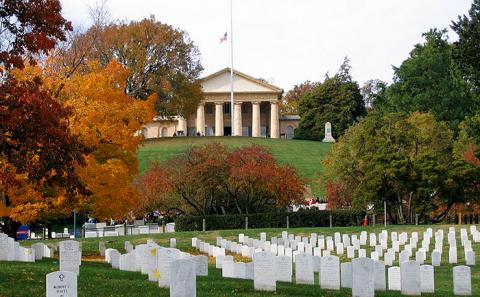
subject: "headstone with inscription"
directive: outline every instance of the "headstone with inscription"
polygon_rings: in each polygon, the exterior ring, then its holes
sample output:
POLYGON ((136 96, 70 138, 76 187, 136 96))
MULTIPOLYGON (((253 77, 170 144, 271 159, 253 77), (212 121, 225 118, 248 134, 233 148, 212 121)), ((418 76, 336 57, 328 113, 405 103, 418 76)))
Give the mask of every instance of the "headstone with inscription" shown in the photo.
POLYGON ((314 277, 313 256, 308 255, 303 253, 296 256, 295 267, 295 273, 296 283, 299 284, 314 284, 314 277))
POLYGON ((276 256, 275 268, 275 272, 277 277, 277 281, 287 282, 291 282, 292 280, 292 258, 287 256, 278 256, 277 258, 276 256))
POLYGON ((345 263, 341 263, 340 267, 341 275, 341 287, 344 288, 352 288, 353 280, 352 267, 352 263, 350 262, 343 262, 345 263))
POLYGON ((321 258, 320 269, 320 284, 321 288, 335 290, 340 290, 340 270, 339 257, 335 256, 325 256, 321 258))
POLYGON ((453 280, 454 294, 457 295, 464 295, 468 296, 472 295, 471 280, 471 268, 468 266, 457 266, 453 268, 453 280))
POLYGON ((60 271, 70 271, 75 273, 78 275, 80 271, 79 269, 81 256, 81 252, 79 242, 71 240, 61 241, 60 244, 59 263, 60 261, 60 271))
POLYGON ((401 274, 401 294, 406 295, 416 296, 421 295, 420 276, 420 264, 415 261, 407 261, 400 264, 401 274))
POLYGON ((170 297, 196 297, 196 265, 194 261, 189 259, 180 259, 171 262, 170 275, 170 297))
POLYGON ((385 291, 386 289, 386 275, 385 277, 386 272, 385 265, 383 261, 374 261, 374 275, 375 283, 374 281, 375 289, 376 290, 385 291))
POLYGON ((46 297, 77 297, 78 293, 77 292, 77 274, 73 272, 69 271, 56 271, 46 275, 46 297))
POLYGON ((244 262, 234 262, 234 278, 242 279, 246 279, 246 266, 244 262))
POLYGON ((204 255, 200 255, 198 256, 194 256, 193 259, 195 261, 196 267, 196 275, 201 276, 208 276, 208 257, 204 255))
POLYGON ((389 268, 388 269, 388 289, 392 291, 400 291, 401 289, 401 278, 400 267, 396 266, 394 266, 389 268))
POLYGON ((435 288, 434 285, 434 267, 431 265, 421 265, 420 268, 420 278, 421 292, 424 293, 434 293, 435 288))
MULTIPOLYGON (((158 257, 157 262, 158 260, 158 268, 160 275, 158 279, 159 287, 164 288, 170 288, 171 263, 180 258, 180 251, 176 249, 170 248, 165 248, 158 250, 158 257)), ((193 272, 195 275, 195 265, 193 272)))
POLYGON ((275 267, 275 256, 268 252, 259 252, 254 254, 254 289, 261 291, 276 291, 276 278, 274 269, 275 267))
POLYGON ((353 277, 352 290, 352 297, 374 297, 375 281, 374 264, 374 260, 367 258, 357 258, 352 260, 353 277))

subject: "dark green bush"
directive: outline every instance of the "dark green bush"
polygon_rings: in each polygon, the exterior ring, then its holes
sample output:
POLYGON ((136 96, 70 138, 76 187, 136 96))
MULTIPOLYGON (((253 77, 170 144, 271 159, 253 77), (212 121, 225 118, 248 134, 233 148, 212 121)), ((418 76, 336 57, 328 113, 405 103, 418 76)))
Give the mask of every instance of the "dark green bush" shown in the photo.
POLYGON ((206 225, 206 230, 239 229, 245 228, 245 217, 248 217, 248 228, 285 228, 287 224, 287 215, 289 218, 289 227, 328 227, 330 224, 330 215, 332 215, 332 226, 352 226, 359 225, 365 213, 363 211, 351 210, 326 210, 308 209, 295 212, 285 212, 263 213, 244 215, 237 214, 229 215, 193 216, 180 216, 175 219, 176 231, 202 231, 202 220, 205 219, 206 225))

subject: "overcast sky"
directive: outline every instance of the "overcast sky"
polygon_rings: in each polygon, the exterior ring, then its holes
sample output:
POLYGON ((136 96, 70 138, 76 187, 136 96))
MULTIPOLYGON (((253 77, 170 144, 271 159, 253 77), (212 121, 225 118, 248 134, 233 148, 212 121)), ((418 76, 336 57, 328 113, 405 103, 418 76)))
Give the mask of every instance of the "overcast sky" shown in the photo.
MULTIPOLYGON (((422 41, 421 34, 432 28, 448 28, 450 39, 455 41, 456 37, 449 27, 451 21, 457 19, 458 15, 467 13, 473 0, 233 0, 233 14, 234 68, 255 77, 264 78, 287 91, 294 85, 307 80, 316 81, 323 80, 325 73, 333 74, 337 71, 345 56, 350 57, 353 78, 362 84, 366 80, 377 78, 391 83, 393 74, 392 65, 398 66, 407 57, 415 44, 422 41)), ((107 4, 113 19, 130 20, 140 20, 154 14, 157 20, 185 30, 199 48, 204 69, 203 75, 207 75, 230 65, 229 42, 220 44, 220 38, 229 30, 230 18, 230 0, 109 0, 107 4)), ((93 6, 97 0, 61 0, 65 17, 73 22, 74 26, 85 28, 89 26, 88 6, 93 6)))

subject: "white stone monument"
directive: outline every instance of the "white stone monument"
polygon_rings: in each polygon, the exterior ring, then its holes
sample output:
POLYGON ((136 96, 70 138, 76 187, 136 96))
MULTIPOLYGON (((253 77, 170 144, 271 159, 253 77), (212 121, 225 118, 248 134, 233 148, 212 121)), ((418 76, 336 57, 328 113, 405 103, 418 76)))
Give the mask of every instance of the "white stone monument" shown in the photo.
POLYGON ((322 142, 334 142, 337 141, 333 138, 332 133, 331 123, 330 122, 326 122, 328 123, 325 123, 325 136, 322 142))

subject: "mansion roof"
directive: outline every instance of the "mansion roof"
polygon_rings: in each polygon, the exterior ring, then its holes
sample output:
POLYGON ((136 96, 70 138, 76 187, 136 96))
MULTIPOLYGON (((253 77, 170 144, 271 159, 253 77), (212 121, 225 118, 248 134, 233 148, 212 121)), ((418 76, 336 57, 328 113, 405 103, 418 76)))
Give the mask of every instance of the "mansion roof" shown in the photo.
MULTIPOLYGON (((283 93, 282 89, 263 80, 255 78, 236 70, 233 70, 234 77, 233 81, 234 89, 234 93, 263 93, 276 94, 279 96, 283 93)), ((230 93, 230 69, 228 67, 200 79, 204 93, 210 94, 221 93, 230 93)))

